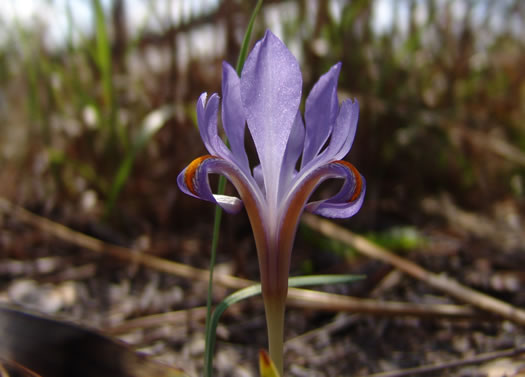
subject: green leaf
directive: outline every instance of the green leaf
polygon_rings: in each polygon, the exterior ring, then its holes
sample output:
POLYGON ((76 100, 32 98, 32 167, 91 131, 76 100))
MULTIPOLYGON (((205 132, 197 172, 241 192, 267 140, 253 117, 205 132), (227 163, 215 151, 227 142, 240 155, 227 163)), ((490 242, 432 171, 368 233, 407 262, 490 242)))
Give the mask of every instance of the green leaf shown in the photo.
POLYGON ((114 99, 114 91, 112 77, 112 62, 111 49, 106 22, 106 18, 101 0, 93 0, 92 3, 95 16, 96 45, 95 60, 101 75, 103 88, 103 96, 104 102, 101 107, 104 109, 103 129, 105 129, 108 134, 107 146, 108 150, 113 150, 115 146, 116 137, 120 136, 123 145, 125 141, 123 135, 117 135, 117 126, 116 107, 114 99))
POLYGON ((236 73, 240 76, 245 61, 248 53, 248 49, 255 20, 262 6, 263 0, 259 0, 257 3, 255 8, 251 16, 241 47, 240 53, 237 61, 236 68, 236 73))
MULTIPOLYGON (((210 374, 205 374, 205 376, 211 376, 213 355, 215 343, 215 333, 221 316, 228 307, 238 302, 261 293, 261 284, 257 284, 237 291, 231 294, 218 304, 211 318, 209 328, 206 329, 205 364, 205 372, 210 374)), ((288 283, 289 287, 299 287, 311 285, 321 285, 341 283, 346 283, 362 279, 365 276, 359 275, 312 275, 310 276, 302 276, 289 278, 288 283)))

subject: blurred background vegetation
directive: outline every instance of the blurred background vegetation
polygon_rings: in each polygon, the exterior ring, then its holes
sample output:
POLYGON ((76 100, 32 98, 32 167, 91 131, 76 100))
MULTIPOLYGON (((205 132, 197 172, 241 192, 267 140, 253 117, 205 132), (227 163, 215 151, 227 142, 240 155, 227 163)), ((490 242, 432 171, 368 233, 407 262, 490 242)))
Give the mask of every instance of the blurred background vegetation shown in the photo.
MULTIPOLYGON (((252 44, 269 28, 285 42, 300 61, 304 80, 304 98, 320 75, 340 60, 339 98, 357 98, 361 105, 356 140, 348 158, 367 179, 367 195, 362 209, 355 217, 338 222, 397 252, 404 253, 423 266, 524 308, 525 180, 525 0, 266 0, 255 24, 252 44)), ((3 197, 50 219, 100 239, 198 267, 208 267, 214 207, 179 192, 175 177, 194 158, 206 152, 196 126, 195 104, 201 92, 220 92, 222 60, 235 64, 255 0, 0 0, 0 216, 3 197)), ((27 279, 74 288, 74 298, 53 308, 103 328, 135 316, 197 307, 205 302, 206 284, 119 262, 55 238, 8 215, 0 217, 0 300, 11 293, 27 279), (47 271, 10 267, 44 260, 50 255, 56 266, 47 271)), ((478 339, 482 326, 474 320, 472 327, 455 327, 439 322, 391 322, 366 318, 332 338, 344 353, 321 341, 311 349, 301 364, 327 359, 319 368, 329 375, 347 375, 367 365, 368 370, 383 370, 382 359, 403 367, 436 362, 434 350, 447 349, 446 360, 520 342, 519 328, 494 322, 483 342, 478 339), (366 350, 366 357, 351 346, 354 342, 366 350), (326 349, 337 356, 324 358, 326 349), (494 343, 496 333, 505 343, 494 343)), ((359 259, 346 244, 323 237, 301 224, 292 263, 292 275, 310 273, 364 273, 368 278, 361 284, 329 287, 332 292, 397 301, 443 302, 444 296, 409 278, 383 279, 390 269, 369 258, 359 259)), ((253 240, 246 215, 224 216, 218 258, 222 272, 257 280, 258 275, 253 240)), ((237 347, 242 360, 256 360, 256 349, 267 344, 261 307, 243 306, 241 313, 233 313, 226 344, 237 347)), ((331 319, 328 314, 289 310, 288 333, 298 336, 331 319)), ((168 348, 192 348, 200 333, 188 320, 186 331, 169 331, 168 348)), ((323 184, 315 195, 326 196, 337 187, 323 184)), ((169 362, 187 367, 190 352, 169 362)), ((135 342, 150 346, 157 335, 145 335, 135 342)), ((223 298, 228 290, 215 285, 215 302, 223 298)), ((55 302, 42 296, 40 311, 55 302)))
MULTIPOLYGON (((84 217, 112 225, 125 233, 156 229, 177 232, 212 220, 212 206, 180 194, 174 178, 189 161, 205 151, 195 125, 195 104, 200 92, 220 92, 221 61, 235 63, 243 34, 255 1, 219 0, 31 0, 2 2, 0 12, 0 194, 41 213, 65 219, 84 217)), ((339 84, 340 98, 356 97, 362 106, 357 137, 349 158, 368 180, 367 198, 360 214, 352 222, 352 226, 363 231, 404 224, 419 226, 424 222, 424 199, 443 195, 467 210, 490 214, 501 204, 514 214, 524 210, 525 148, 525 3, 518 0, 491 1, 407 0, 292 0, 266 1, 255 27, 254 41, 269 27, 284 40, 300 61, 304 77, 304 93, 308 93, 316 79, 338 60, 343 63, 339 84)))

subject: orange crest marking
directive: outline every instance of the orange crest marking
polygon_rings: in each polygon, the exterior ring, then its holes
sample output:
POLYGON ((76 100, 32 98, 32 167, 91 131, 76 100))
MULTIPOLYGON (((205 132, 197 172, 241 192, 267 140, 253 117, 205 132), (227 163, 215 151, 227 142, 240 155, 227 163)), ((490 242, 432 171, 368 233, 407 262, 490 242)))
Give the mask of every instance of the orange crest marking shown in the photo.
POLYGON ((357 169, 350 163, 346 161, 342 160, 339 160, 334 162, 345 166, 349 168, 353 173, 355 177, 355 188, 353 193, 349 201, 350 202, 354 201, 358 198, 361 193, 363 184, 361 176, 357 169))
POLYGON ((211 155, 203 155, 193 160, 188 166, 184 175, 184 179, 186 186, 193 194, 199 196, 195 188, 195 184, 194 180, 195 178, 195 174, 197 170, 202 163, 204 161, 210 158, 215 158, 211 155))

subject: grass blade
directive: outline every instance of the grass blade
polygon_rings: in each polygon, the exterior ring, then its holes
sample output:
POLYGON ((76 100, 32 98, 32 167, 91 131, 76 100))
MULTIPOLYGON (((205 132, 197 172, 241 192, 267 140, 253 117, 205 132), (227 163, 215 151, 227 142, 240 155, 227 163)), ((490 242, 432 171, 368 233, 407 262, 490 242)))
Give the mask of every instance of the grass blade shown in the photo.
POLYGON ((114 100, 114 94, 112 78, 112 64, 111 49, 104 10, 102 6, 101 0, 92 0, 93 10, 95 17, 96 45, 95 57, 98 68, 101 74, 103 89, 103 96, 104 102, 102 106, 104 110, 104 127, 108 135, 108 150, 115 150, 111 148, 115 143, 117 134, 116 125, 116 110, 114 100))
MULTIPOLYGON (((210 265, 209 269, 210 273, 209 280, 207 302, 206 328, 205 332, 206 336, 206 347, 211 342, 215 342, 215 332, 211 328, 211 312, 212 300, 213 274, 217 251, 221 220, 222 222, 222 208, 216 205, 214 219, 212 244, 211 248, 210 265), (213 339, 208 338, 211 333, 213 339)), ((245 62, 253 28, 253 25, 262 5, 263 1, 259 0, 252 14, 244 37, 236 67, 236 70, 239 75, 245 62)), ((212 376, 211 359, 207 360, 205 354, 205 364, 204 377, 210 377, 212 376)), ((226 186, 226 180, 224 176, 220 176, 218 184, 218 193, 219 195, 223 194, 226 186)))

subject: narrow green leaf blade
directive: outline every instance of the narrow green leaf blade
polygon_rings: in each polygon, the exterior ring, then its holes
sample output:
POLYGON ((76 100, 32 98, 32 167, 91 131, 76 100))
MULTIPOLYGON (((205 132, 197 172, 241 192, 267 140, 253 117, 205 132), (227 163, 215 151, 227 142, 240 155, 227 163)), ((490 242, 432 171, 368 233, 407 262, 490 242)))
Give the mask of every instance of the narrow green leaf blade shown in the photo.
MULTIPOLYGON (((211 367, 215 343, 215 333, 221 316, 228 307, 240 301, 257 295, 261 293, 261 284, 256 284, 237 291, 231 294, 218 304, 210 320, 210 327, 206 336, 205 361, 205 368, 208 362, 210 363, 209 369, 211 372, 211 367)), ((299 287, 315 285, 323 285, 341 283, 347 283, 362 279, 365 277, 362 275, 311 275, 309 276, 302 276, 289 278, 288 283, 289 287, 299 287)))

